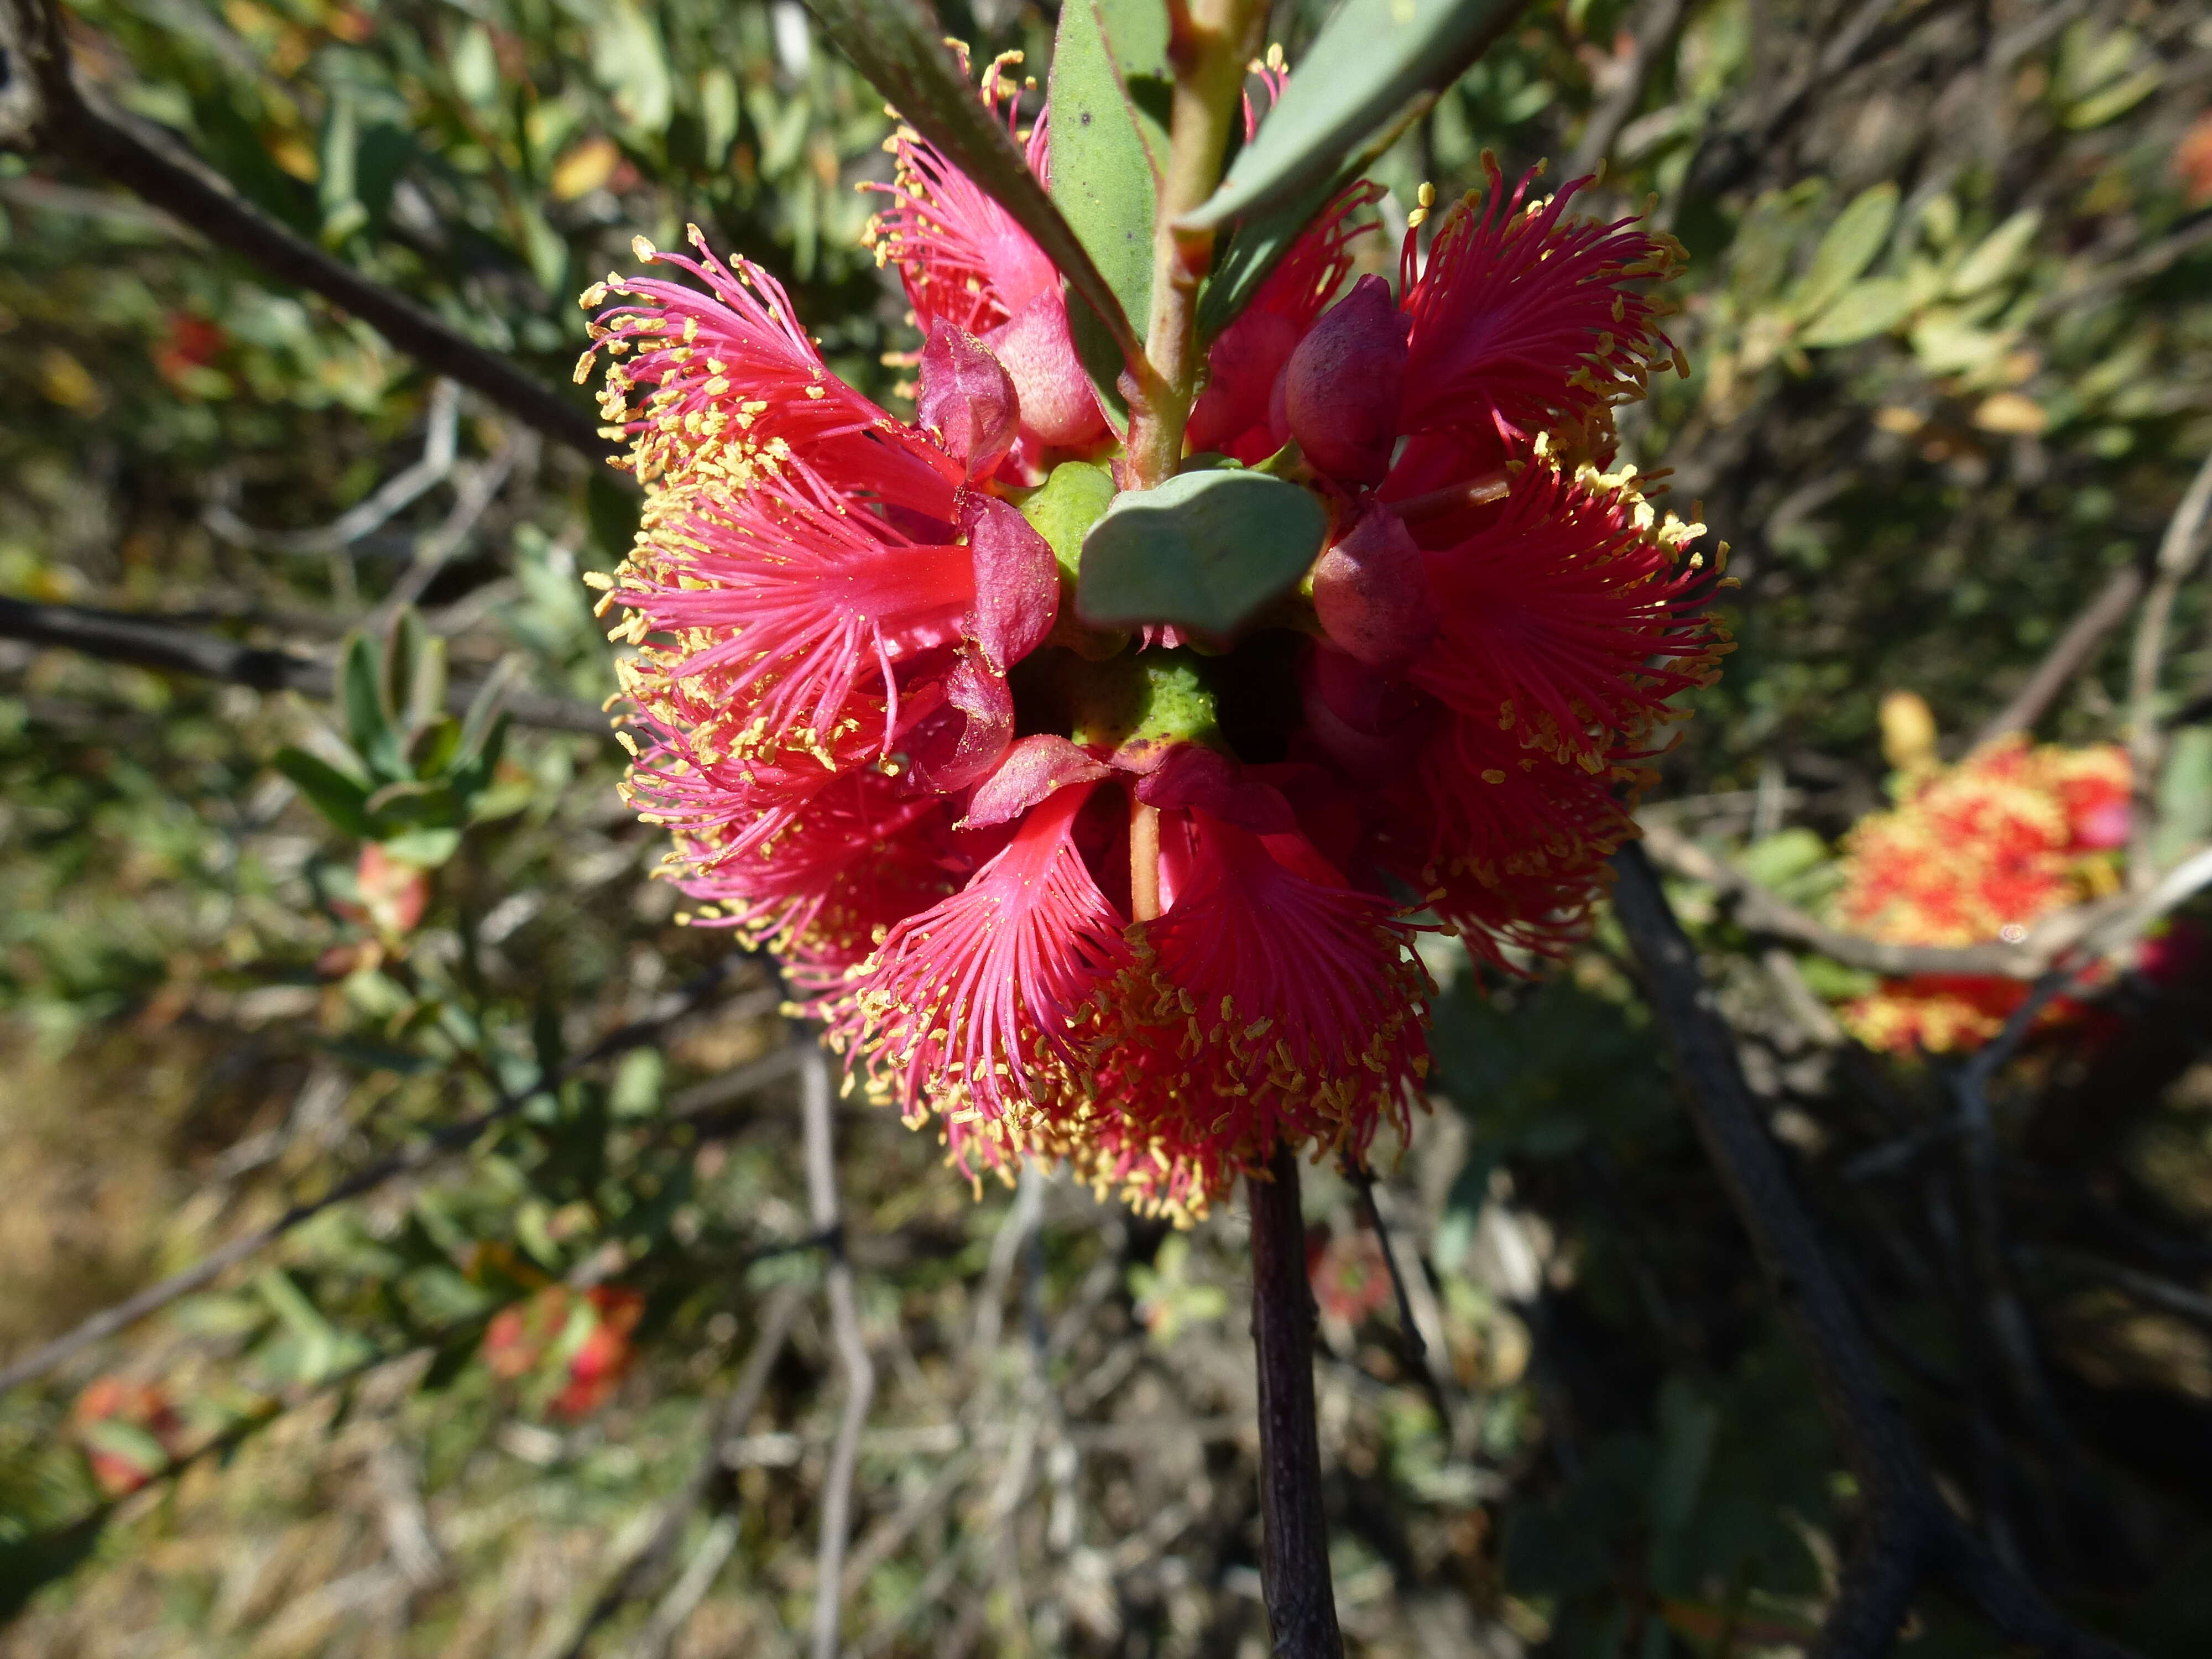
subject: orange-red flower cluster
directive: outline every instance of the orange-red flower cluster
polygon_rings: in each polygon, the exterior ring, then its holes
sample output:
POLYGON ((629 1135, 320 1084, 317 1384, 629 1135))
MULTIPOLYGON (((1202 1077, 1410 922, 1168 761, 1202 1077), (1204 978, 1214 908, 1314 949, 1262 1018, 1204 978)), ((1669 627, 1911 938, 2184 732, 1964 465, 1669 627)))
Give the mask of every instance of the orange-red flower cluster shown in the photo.
MULTIPOLYGON (((1845 884, 1836 900, 1838 919, 1849 931, 1896 944, 1950 947, 2020 940, 2043 916, 2117 889, 2118 857, 2128 840, 2130 770, 2125 752, 2113 744, 2069 750, 2014 738, 1988 746, 1951 768, 1930 769, 1906 781, 1898 806, 1862 820, 1844 842, 1845 884)), ((1852 1034, 1871 1047, 1902 1054, 1972 1049, 1992 1038, 2027 996, 2027 985, 2010 978, 1924 975, 1892 981, 1844 1006, 1843 1019, 1852 1034)))

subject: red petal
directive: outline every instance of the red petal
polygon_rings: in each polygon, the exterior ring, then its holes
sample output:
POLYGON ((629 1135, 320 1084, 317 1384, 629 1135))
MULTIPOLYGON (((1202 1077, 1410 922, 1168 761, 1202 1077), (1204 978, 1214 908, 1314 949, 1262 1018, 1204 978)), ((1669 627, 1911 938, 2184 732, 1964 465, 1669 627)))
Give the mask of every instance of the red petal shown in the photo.
POLYGON ((1296 819, 1281 793, 1250 776, 1236 761, 1197 744, 1182 744, 1169 751, 1162 763, 1139 782, 1136 793, 1140 801, 1164 811, 1197 807, 1224 821, 1264 836, 1295 831, 1296 819))
POLYGON ((1015 386, 1003 364, 974 336, 942 321, 934 325, 921 356, 916 424, 936 435, 971 479, 988 473, 1013 445, 1018 434, 1019 407, 1015 386))
POLYGON ((946 705, 918 722, 906 743, 915 782, 934 793, 949 793, 973 784, 995 764, 1011 741, 1014 720, 1013 699, 1003 677, 965 653, 944 682, 946 705))
POLYGON ((961 828, 977 828, 1004 823, 1022 814, 1064 786, 1103 779, 1112 769, 1060 735, 1040 734, 1021 739, 1007 750, 994 770, 976 787, 961 828))
POLYGON ((1059 571, 1050 544, 1009 502, 969 490, 959 500, 960 525, 973 556, 976 607, 969 621, 970 630, 992 666, 1002 672, 1040 646, 1054 626, 1060 596, 1059 571))

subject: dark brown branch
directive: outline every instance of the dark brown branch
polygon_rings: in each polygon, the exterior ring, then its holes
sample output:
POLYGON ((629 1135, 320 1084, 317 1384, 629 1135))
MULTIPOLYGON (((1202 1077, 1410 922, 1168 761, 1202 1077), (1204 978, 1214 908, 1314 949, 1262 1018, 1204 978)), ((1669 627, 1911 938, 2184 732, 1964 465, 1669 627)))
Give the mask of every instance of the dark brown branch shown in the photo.
POLYGON ((59 17, 51 0, 0 0, 0 145, 46 147, 128 188, 144 201, 282 280, 317 294, 373 327, 430 370, 466 386, 544 435, 588 457, 604 459, 620 451, 600 435, 592 412, 498 354, 464 337, 412 301, 374 281, 262 214, 172 132, 103 107, 74 75, 59 17))
POLYGON ((1857 1547, 1815 1651, 1820 1659, 1875 1659, 1891 1651, 1917 1589, 1930 1577, 1943 1580, 2008 1638, 2064 1659, 2118 1659, 2128 1650, 2074 1626, 1969 1534, 1938 1496, 1923 1453, 1862 1332, 1846 1292, 1762 1122, 1728 1028, 1718 1014, 1693 946, 1674 916, 1641 845, 1631 844, 1614 855, 1614 911, 1638 959, 1647 997, 1676 1070, 1694 1126, 1747 1234, 1772 1291, 1812 1371, 1830 1427, 1858 1483, 1866 1509, 1857 1547))
POLYGON ((1976 732, 1971 747, 1978 749, 2012 733, 2030 731, 2117 627, 2143 592, 2146 578, 2140 562, 2117 571, 2097 597, 2055 641, 2039 665, 2008 704, 1976 732))
POLYGON ((1273 1638, 1272 1652, 1280 1659, 1342 1659, 1343 1647, 1336 1616, 1329 1565, 1316 1428, 1312 1346, 1316 1316, 1309 1279, 1297 1156, 1286 1144, 1278 1142, 1266 1176, 1248 1176, 1246 1189, 1252 1224, 1253 1298, 1252 1324, 1258 1375, 1263 1592, 1273 1638))
MULTIPOLYGON (((222 636, 179 628, 160 618, 0 598, 0 638, 66 649, 160 672, 213 679, 266 692, 289 690, 321 699, 333 695, 333 672, 329 663, 275 647, 249 646, 222 636)), ((511 690, 502 696, 501 707, 520 724, 546 729, 608 735, 609 717, 586 703, 511 690)), ((456 680, 448 691, 447 707, 456 715, 465 714, 481 687, 479 683, 456 680)))

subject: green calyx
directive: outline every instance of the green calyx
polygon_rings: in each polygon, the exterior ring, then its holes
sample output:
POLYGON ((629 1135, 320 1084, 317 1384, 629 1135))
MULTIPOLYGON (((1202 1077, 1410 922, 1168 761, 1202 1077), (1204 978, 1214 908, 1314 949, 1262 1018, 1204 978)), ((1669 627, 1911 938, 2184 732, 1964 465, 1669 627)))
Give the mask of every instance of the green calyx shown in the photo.
POLYGON ((1059 569, 1060 599, 1058 618, 1047 644, 1064 647, 1087 659, 1098 662, 1116 656, 1128 642, 1126 630, 1088 628, 1077 618, 1075 606, 1085 534, 1105 513, 1116 494, 1110 470, 1104 465, 1070 460, 1055 466, 1044 483, 1019 502, 1019 511, 1051 546, 1059 569))
POLYGON ((1224 748, 1213 691, 1206 680, 1202 659, 1190 650, 1146 651, 1101 662, 1079 661, 1067 665, 1065 680, 1073 720, 1073 738, 1079 746, 1109 748, 1125 765, 1147 750, 1189 742, 1224 748))

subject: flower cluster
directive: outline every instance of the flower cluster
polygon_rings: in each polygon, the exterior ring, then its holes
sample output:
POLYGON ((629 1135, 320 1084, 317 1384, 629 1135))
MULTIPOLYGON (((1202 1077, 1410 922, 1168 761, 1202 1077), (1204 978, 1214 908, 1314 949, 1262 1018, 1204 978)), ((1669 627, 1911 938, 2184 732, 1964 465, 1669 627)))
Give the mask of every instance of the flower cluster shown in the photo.
MULTIPOLYGON (((1897 807, 1862 819, 1846 838, 1837 917, 1848 930, 1887 942, 1948 948, 2021 939, 2038 921, 2055 911, 2118 890, 2120 854, 2129 836, 2130 772, 2125 752, 2116 746, 2038 747, 2016 736, 1984 748, 1951 768, 1929 768, 1905 779, 1897 807)), ((1901 1054, 1973 1049, 1993 1038, 2029 994, 2025 982, 1996 976, 1923 975, 1892 981, 1845 1005, 1841 1014, 1848 1030, 1870 1047, 1901 1054)))
MULTIPOLYGON (((1489 961, 1521 967, 1562 948, 1592 903, 1676 694, 1710 679, 1726 640, 1703 607, 1718 574, 1613 453, 1612 411, 1674 359, 1654 290, 1680 257, 1663 236, 1570 217, 1575 186, 1540 198, 1503 181, 1438 213, 1425 189, 1395 273, 1354 276, 1380 191, 1356 185, 1330 204, 1211 348, 1185 450, 1272 465, 1325 505, 1333 528, 1307 580, 1235 640, 1191 640, 1161 624, 1110 633, 1076 615, 1080 538, 1046 534, 1073 500, 1103 507, 1118 483, 1116 436, 1073 346, 1060 276, 1018 224, 911 131, 900 129, 872 246, 902 282, 921 331, 914 421, 898 419, 830 372, 775 279, 750 263, 638 250, 693 281, 612 276, 586 293, 608 423, 649 493, 635 550, 600 586, 619 619, 634 805, 675 839, 665 872, 696 903, 684 918, 771 948, 863 1085, 937 1130, 970 1176, 1047 1156, 1178 1219, 1200 1212, 1279 1140, 1356 1158, 1419 1097, 1428 981, 1413 945, 1423 927, 1459 933, 1489 961)), ((1001 59, 984 74, 982 97, 1013 124, 1019 97, 1001 59)), ((1016 136, 1041 178, 1051 165, 1047 117, 1016 136)))

